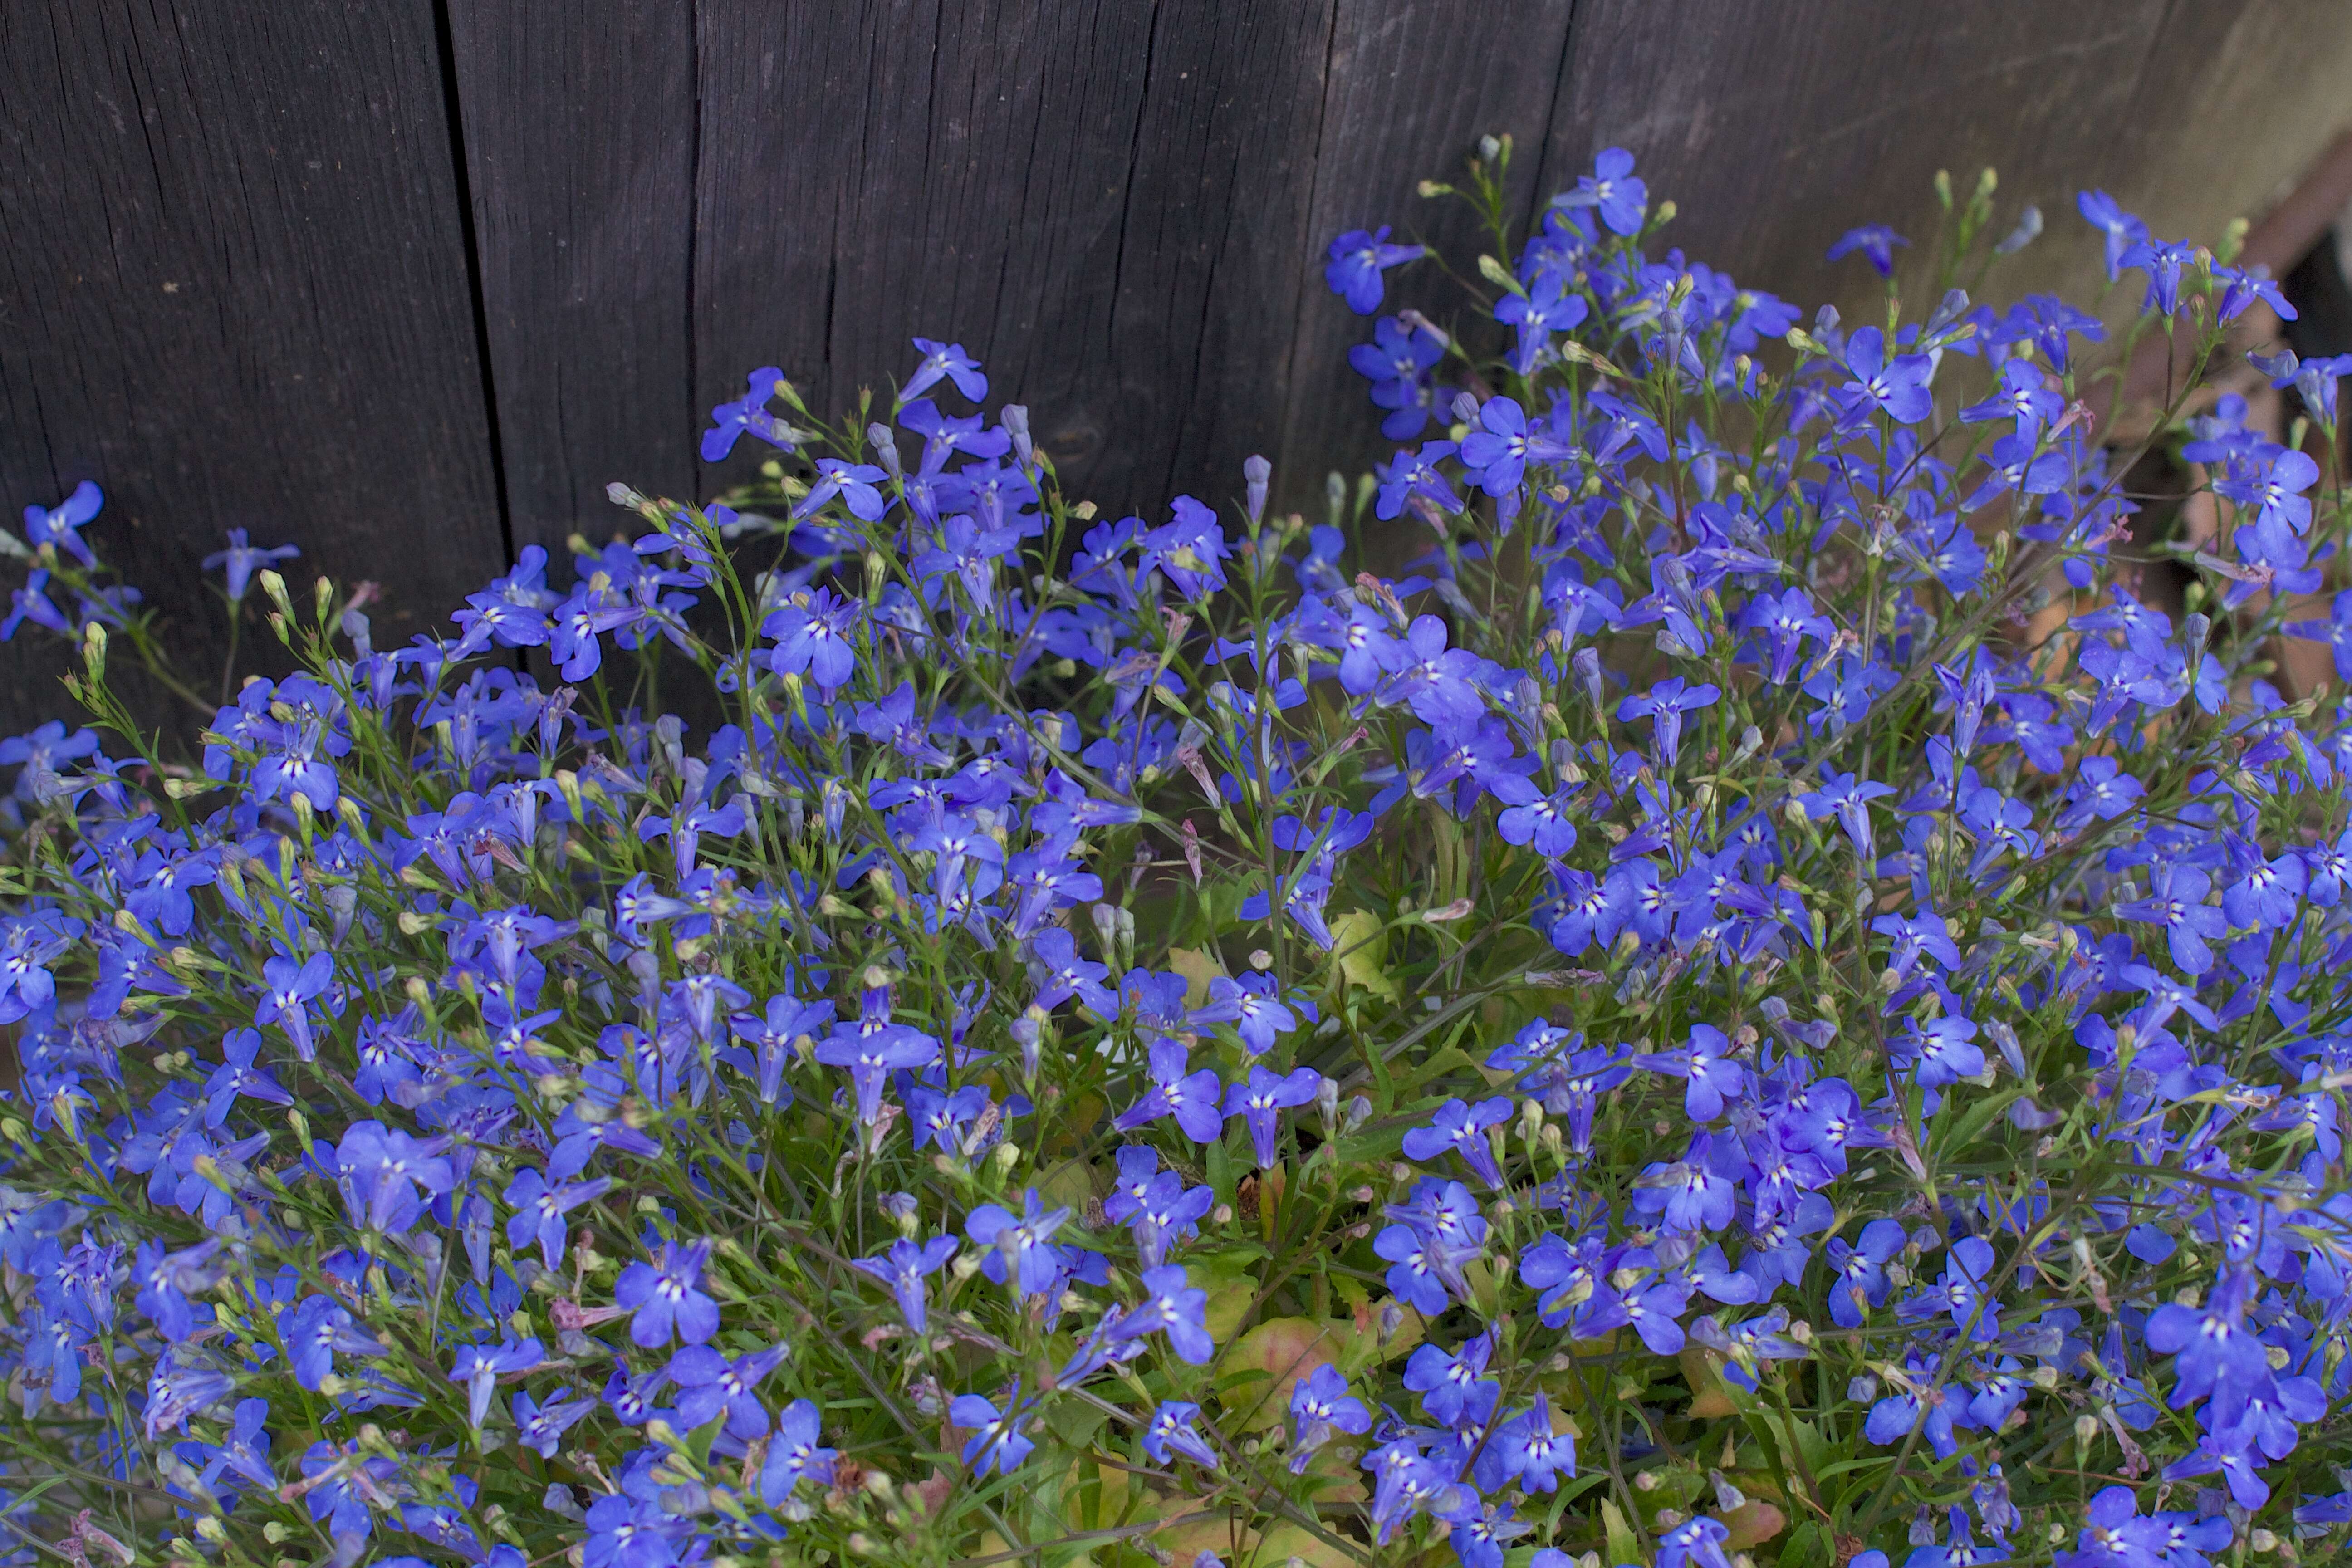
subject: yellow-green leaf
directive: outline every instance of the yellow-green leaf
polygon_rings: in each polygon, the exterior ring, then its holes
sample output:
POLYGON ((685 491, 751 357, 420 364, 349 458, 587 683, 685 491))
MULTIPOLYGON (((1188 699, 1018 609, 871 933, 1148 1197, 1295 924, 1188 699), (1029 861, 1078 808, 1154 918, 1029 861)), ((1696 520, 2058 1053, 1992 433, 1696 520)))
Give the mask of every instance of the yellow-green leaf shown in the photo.
POLYGON ((1257 1430, 1276 1424, 1286 1416, 1294 1386, 1319 1367, 1339 1361, 1340 1346, 1333 1328, 1346 1328, 1304 1317, 1269 1319, 1255 1326, 1229 1349, 1223 1360, 1223 1405, 1243 1431, 1257 1430))
POLYGON ((1646 1560, 1633 1531, 1613 1500, 1604 1498, 1600 1502, 1610 1560, 1619 1563, 1638 1563, 1646 1560))
POLYGON ((1225 975, 1224 967, 1215 954, 1205 950, 1177 947, 1169 950, 1170 967, 1184 977, 1187 983, 1186 1005, 1191 1008, 1199 1008, 1207 1003, 1212 980, 1225 975))
POLYGON ((1373 914, 1361 910, 1345 911, 1329 921, 1339 967, 1346 979, 1391 1002, 1399 995, 1396 984, 1386 973, 1387 933, 1383 923, 1373 914))

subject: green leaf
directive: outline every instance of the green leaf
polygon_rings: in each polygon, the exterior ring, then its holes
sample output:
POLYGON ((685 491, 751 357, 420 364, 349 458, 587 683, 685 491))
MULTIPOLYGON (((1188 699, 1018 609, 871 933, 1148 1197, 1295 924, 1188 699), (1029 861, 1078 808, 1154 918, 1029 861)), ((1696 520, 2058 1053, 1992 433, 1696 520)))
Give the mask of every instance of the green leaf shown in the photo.
POLYGON ((1952 1156, 1968 1148, 1991 1121, 2025 1092, 2021 1085, 1970 1101, 1965 1113, 1954 1119, 1948 1133, 1935 1139, 1931 1146, 1935 1152, 1952 1156))
POLYGON ((1234 1204, 1239 1171, 1223 1140, 1220 1139, 1205 1146, 1204 1164, 1208 1182, 1218 1202, 1228 1205, 1234 1204))
POLYGON ((1373 914, 1359 910, 1342 912, 1329 921, 1339 971, 1348 981, 1393 1003, 1399 994, 1395 982, 1386 973, 1385 963, 1389 940, 1385 927, 1373 914))
POLYGON ((1297 1317, 1281 1317, 1260 1321, 1226 1350, 1218 1385, 1226 1412, 1238 1423, 1234 1430, 1253 1431, 1270 1426, 1286 1418, 1293 1388, 1318 1367, 1337 1362, 1343 1349, 1338 1334, 1349 1331, 1348 1325, 1297 1317))
POLYGON ((1619 1563, 1636 1563, 1647 1560, 1636 1534, 1613 1500, 1603 1498, 1600 1503, 1610 1561, 1619 1563))
POLYGON ((1834 1560, 1832 1544, 1819 1522, 1810 1521, 1797 1526, 1779 1553, 1779 1568, 1832 1568, 1834 1560))
POLYGON ((1203 1321, 1212 1341, 1223 1344, 1234 1334, 1256 1294, 1258 1282, 1255 1276, 1196 1260, 1186 1265, 1187 1282, 1208 1294, 1203 1321))

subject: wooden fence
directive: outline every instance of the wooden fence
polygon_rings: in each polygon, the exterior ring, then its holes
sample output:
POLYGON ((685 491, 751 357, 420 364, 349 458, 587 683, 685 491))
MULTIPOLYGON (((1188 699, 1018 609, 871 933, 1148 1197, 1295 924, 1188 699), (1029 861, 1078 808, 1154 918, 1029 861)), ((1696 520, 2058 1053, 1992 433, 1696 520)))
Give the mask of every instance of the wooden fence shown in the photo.
MULTIPOLYGON (((1849 224, 1925 222, 1933 170, 1999 165, 2005 196, 2042 203, 2058 238, 2027 258, 2037 282, 2084 264, 2070 192, 2103 184, 2169 233, 2212 235, 2231 214, 2262 212, 2352 115, 2352 26, 2320 0, 4 0, 0 38, 0 497, 50 502, 88 477, 110 496, 96 536, 173 617, 199 666, 222 655, 197 569, 228 527, 303 546, 302 570, 382 582, 392 639, 428 626, 523 545, 610 528, 607 480, 681 495, 734 477, 694 462, 694 432, 752 365, 777 363, 821 405, 906 373, 913 333, 955 338, 986 358, 996 395, 1024 400, 1066 476, 1108 508, 1151 510, 1180 489, 1223 500, 1251 450, 1275 457, 1287 495, 1377 453, 1345 350, 1364 327, 1320 290, 1320 247, 1336 230, 1384 221, 1446 227, 1413 193, 1489 131, 1517 137, 1516 192, 1528 211, 1610 143, 1633 150, 1654 193, 1681 205, 1672 238, 1746 280, 1811 302, 1835 284, 1820 253, 1849 224)), ((7 728, 64 708, 55 649, 19 639, 0 660, 7 728)))

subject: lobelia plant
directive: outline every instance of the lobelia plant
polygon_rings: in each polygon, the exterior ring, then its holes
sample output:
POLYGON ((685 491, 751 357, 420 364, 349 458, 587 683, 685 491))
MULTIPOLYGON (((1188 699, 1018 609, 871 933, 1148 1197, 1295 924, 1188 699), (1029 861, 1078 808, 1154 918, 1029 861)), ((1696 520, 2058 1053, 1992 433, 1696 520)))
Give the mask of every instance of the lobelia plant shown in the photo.
MULTIPOLYGON (((2051 298, 1905 312, 1887 229, 1841 240, 1890 279, 1885 324, 1814 320, 1653 243, 1668 216, 1615 150, 1516 237, 1502 196, 1508 142, 1485 142, 1461 190, 1493 236, 1449 327, 1401 310, 1354 355, 1392 439, 1442 429, 1305 521, 1268 513, 1269 466, 1251 459, 1238 506, 1108 521, 1063 490, 1018 405, 979 414, 988 382, 960 344, 930 342, 882 419, 827 426, 771 368, 714 414, 706 458, 752 437, 776 450, 757 485, 705 508, 614 489, 640 531, 574 552, 568 593, 536 547, 454 616, 457 634, 378 649, 360 602, 322 580, 308 606, 243 536, 218 561, 299 666, 236 689, 184 767, 139 731, 106 675, 121 646, 198 701, 85 539, 97 491, 26 514, 36 566, 11 616, 79 640, 74 692, 114 741, 55 722, 11 742, 0 993, 20 1067, 2 1116, 8 1562, 618 1568, 814 1563, 1563 1565, 2167 1568, 2331 1557, 2352 1514, 2345 1354, 2352 1268, 2341 1098, 2352 1077, 2347 707, 2274 682, 2279 638, 2325 639, 2352 677, 2352 592, 2309 609, 2349 525, 2334 388, 2352 363, 2256 359, 2308 412, 2286 432, 2212 384, 2250 308, 2292 310, 2262 274, 2148 233, 2098 192, 2080 205, 2147 299, 2106 359, 2102 320, 2051 298), (2143 342, 2173 354, 2165 405, 2112 450, 2088 412, 2143 342), (2119 476, 2149 451, 2194 466, 2213 526, 2141 512, 2119 476), (1370 514, 1431 544, 1398 578, 1360 571, 1370 514), (696 740, 664 700, 718 720, 696 740)), ((2034 237, 2038 214, 1992 245, 1990 181, 1945 212, 1937 290, 2034 237)), ((1333 242, 1328 281, 1363 316, 1421 251, 1376 230, 1333 242)))

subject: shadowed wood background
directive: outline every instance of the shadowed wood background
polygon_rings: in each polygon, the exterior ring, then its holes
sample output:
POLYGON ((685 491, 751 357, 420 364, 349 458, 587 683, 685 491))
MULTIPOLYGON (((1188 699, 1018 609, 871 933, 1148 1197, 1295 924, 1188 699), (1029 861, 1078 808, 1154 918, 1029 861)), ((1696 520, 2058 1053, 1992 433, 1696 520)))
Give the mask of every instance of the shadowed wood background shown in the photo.
MULTIPOLYGON (((1382 453, 1345 352, 1368 328, 1321 289, 1321 246, 1339 229, 1382 223, 1463 237, 1414 185, 1452 173, 1481 132, 1515 134, 1514 194, 1526 213, 1610 144, 1633 150, 1654 195, 1681 207, 1666 242, 1807 306, 1859 285, 1820 259, 1843 227, 1881 219, 1925 236, 1934 170, 1999 167, 2005 210, 2038 201, 2052 232, 2010 276, 2016 289, 2085 281, 2095 252, 2070 208, 2074 189, 2103 184, 2166 234, 2204 238, 2280 205, 2352 118, 2352 27, 2330 0, 1962 0, 1934 6, 1850 0, 0 0, 0 500, 52 503, 86 478, 110 495, 93 538, 174 620, 170 633, 201 669, 225 651, 197 568, 231 526, 304 548, 297 572, 380 582, 384 641, 426 628, 524 545, 609 530, 608 480, 675 495, 721 489, 745 470, 695 462, 695 433, 751 366, 775 363, 821 407, 907 373, 914 333, 957 339, 988 362, 993 400, 1022 400, 1068 481, 1109 510, 1154 512, 1180 489, 1219 502, 1238 491, 1242 457, 1264 450, 1294 500, 1382 453)), ((55 642, 33 632, 0 653, 0 733, 67 709, 55 642)))

